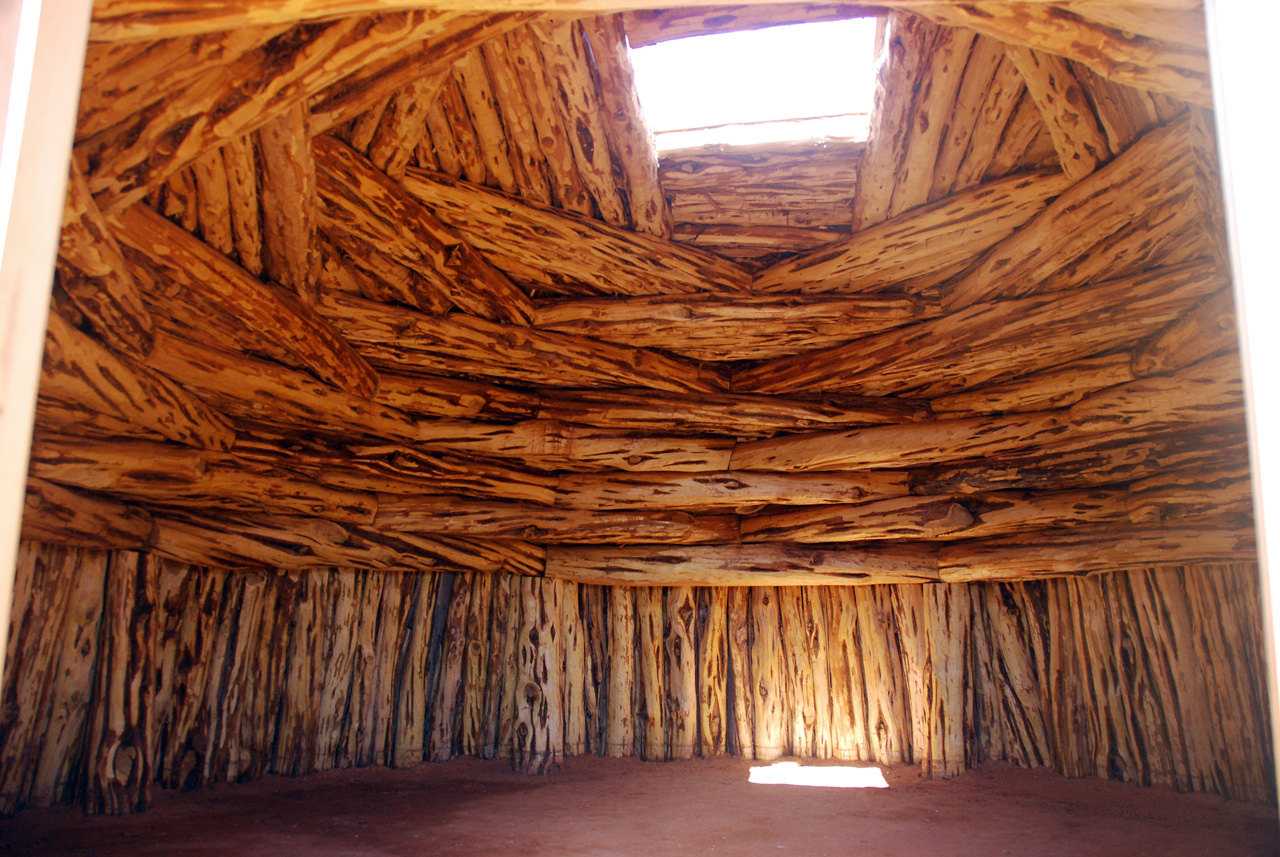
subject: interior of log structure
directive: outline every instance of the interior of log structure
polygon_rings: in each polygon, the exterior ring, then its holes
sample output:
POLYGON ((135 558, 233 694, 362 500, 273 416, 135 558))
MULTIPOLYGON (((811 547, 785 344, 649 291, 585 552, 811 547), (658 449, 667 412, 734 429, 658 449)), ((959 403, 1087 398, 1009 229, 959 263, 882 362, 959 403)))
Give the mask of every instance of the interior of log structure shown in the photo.
POLYGON ((582 12, 541 4, 96 0, 42 372, 0 718, 0 814, 63 802, 103 815, 146 810, 157 791, 348 767, 408 767, 469 754, 545 774, 571 756, 814 758, 917 766, 923 777, 953 777, 989 760, 1261 802, 1275 797, 1244 409, 1201 7, 1194 1, 793 5, 582 12), (870 137, 657 151, 636 92, 627 47, 693 35, 851 16, 880 16, 870 137))

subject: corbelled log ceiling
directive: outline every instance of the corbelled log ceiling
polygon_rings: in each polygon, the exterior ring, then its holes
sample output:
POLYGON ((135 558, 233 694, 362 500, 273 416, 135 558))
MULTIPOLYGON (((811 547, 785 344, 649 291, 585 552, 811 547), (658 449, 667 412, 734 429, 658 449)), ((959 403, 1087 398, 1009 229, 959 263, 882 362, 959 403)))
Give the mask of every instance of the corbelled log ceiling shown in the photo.
POLYGON ((316 2, 98 0, 89 47, 29 480, 25 536, 53 543, 142 549, 201 565, 505 571, 597 583, 718 585, 1003 580, 1254 557, 1239 370, 1225 257, 1201 13, 1196 2, 888 2, 873 6, 768 5, 614 13, 607 1, 556 14, 556 2, 432 3, 316 2), (657 153, 637 99, 626 47, 685 35, 870 14, 884 15, 870 138, 657 153))

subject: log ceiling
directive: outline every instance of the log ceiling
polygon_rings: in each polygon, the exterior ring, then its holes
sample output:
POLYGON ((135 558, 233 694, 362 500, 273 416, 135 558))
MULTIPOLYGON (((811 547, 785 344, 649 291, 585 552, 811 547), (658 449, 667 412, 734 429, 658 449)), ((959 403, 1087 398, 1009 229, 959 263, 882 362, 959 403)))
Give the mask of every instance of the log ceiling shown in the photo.
POLYGON ((1201 10, 1190 0, 950 3, 901 0, 869 5, 773 5, 633 11, 621 4, 496 1, 490 4, 313 2, 100 0, 95 7, 48 334, 23 534, 49 543, 142 549, 203 566, 506 571, 596 583, 720 585, 1014 580, 1173 564, 1240 562, 1254 557, 1240 374, 1224 242, 1201 10), (634 87, 626 43, 853 15, 883 15, 870 138, 656 152, 634 87))

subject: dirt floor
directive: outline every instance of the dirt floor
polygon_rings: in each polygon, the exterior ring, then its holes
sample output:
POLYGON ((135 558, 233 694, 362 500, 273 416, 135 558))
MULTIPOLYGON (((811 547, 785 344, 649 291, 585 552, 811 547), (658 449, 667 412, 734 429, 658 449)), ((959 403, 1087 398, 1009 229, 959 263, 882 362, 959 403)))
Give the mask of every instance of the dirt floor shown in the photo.
POLYGON ((949 782, 921 782, 912 768, 887 770, 888 789, 841 789, 748 784, 749 762, 733 759, 650 765, 633 760, 576 758, 550 778, 528 778, 511 773, 509 763, 462 760, 401 771, 374 769, 331 772, 298 779, 275 778, 179 795, 158 790, 151 812, 127 818, 87 818, 68 807, 25 812, 0 823, 0 853, 20 855, 303 855, 695 855, 857 855, 861 857, 1001 855, 1124 855, 1128 857, 1280 855, 1277 808, 1095 780, 1066 780, 1050 772, 990 764, 949 782))

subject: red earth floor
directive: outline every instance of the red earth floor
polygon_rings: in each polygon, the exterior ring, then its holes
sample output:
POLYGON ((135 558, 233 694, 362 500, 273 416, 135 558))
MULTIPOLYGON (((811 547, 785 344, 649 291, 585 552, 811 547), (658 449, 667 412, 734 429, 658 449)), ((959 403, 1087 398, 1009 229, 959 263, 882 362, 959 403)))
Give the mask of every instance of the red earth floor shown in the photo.
POLYGON ((88 818, 67 807, 28 811, 0 823, 0 853, 20 855, 239 855, 371 857, 375 855, 778 855, 889 857, 1024 855, 1123 855, 1129 857, 1280 855, 1277 808, 1096 780, 1066 780, 1050 772, 990 763, 953 781, 927 782, 909 768, 886 770, 889 789, 842 789, 748 784, 749 762, 731 758, 652 765, 629 759, 574 758, 552 777, 528 778, 513 773, 507 763, 466 759, 401 771, 374 769, 330 772, 297 779, 274 778, 183 794, 157 791, 152 811, 127 818, 88 818))

